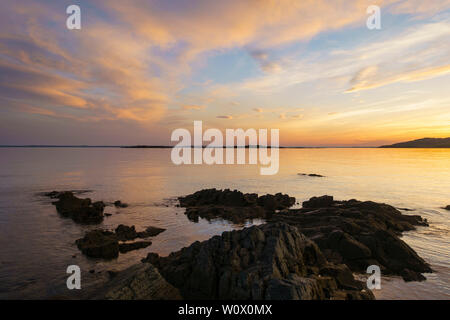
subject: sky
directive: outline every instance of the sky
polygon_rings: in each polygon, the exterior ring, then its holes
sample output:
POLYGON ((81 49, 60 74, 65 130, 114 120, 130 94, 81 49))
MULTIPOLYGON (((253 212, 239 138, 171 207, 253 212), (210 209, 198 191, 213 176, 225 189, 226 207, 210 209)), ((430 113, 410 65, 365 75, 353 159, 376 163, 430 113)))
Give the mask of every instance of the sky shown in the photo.
POLYGON ((201 0, 96 0, 86 1, 2 0, 0 7, 0 145, 44 144, 49 145, 106 145, 169 144, 172 131, 178 128, 193 129, 193 121, 202 120, 204 128, 235 129, 280 129, 280 146, 375 146, 426 137, 450 137, 450 0, 352 0, 231 0, 223 1, 201 0), (66 8, 74 3, 81 8, 81 30, 68 30, 66 8), (381 7, 381 29, 370 30, 366 25, 370 4, 381 7))

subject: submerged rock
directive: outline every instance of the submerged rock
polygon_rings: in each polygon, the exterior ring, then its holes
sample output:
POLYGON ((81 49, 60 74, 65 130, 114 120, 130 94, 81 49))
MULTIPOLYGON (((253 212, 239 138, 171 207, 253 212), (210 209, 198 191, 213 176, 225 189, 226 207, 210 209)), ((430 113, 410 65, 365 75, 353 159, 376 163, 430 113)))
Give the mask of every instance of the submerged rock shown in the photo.
POLYGON ((272 195, 268 194, 260 197, 256 194, 245 194, 236 190, 232 191, 228 189, 223 190, 211 189, 205 189, 183 197, 179 197, 180 206, 186 208, 185 213, 190 220, 197 222, 199 218, 212 219, 219 217, 232 221, 236 223, 241 223, 249 219, 258 218, 264 218, 269 216, 275 212, 275 210, 280 210, 288 208, 295 204, 295 198, 279 193, 272 195))
POLYGON ((157 269, 150 264, 137 264, 123 271, 110 273, 111 280, 102 288, 93 294, 93 299, 122 300, 177 300, 181 299, 179 291, 167 282, 159 273, 157 269))
POLYGON ((153 227, 155 226, 149 226, 142 232, 138 232, 138 235, 140 238, 153 237, 167 230, 163 228, 153 227))
POLYGON ((50 193, 47 196, 58 199, 58 201, 53 202, 59 214, 63 216, 72 218, 75 222, 79 223, 88 224, 94 224, 99 223, 103 220, 104 216, 103 212, 105 207, 105 205, 102 201, 92 202, 90 198, 83 199, 75 197, 72 191, 58 192, 54 191, 50 193))
POLYGON ((450 205, 448 205, 443 209, 450 210, 450 205))
POLYGON ((128 207, 128 204, 124 203, 123 203, 119 200, 118 200, 114 202, 114 205, 115 207, 124 208, 128 207))
POLYGON ((405 215, 393 207, 385 204, 368 201, 363 202, 355 200, 343 201, 334 201, 332 196, 313 197, 308 201, 303 202, 303 208, 287 210, 273 215, 269 220, 273 222, 284 222, 298 227, 300 231, 317 243, 329 261, 337 263, 345 263, 352 271, 365 272, 369 265, 379 265, 383 274, 401 275, 405 281, 425 280, 421 273, 432 272, 430 267, 415 251, 399 238, 402 232, 412 230, 417 226, 428 226, 427 221, 416 215, 405 215))
POLYGON ((225 232, 206 241, 198 242, 171 254, 167 257, 160 257, 152 252, 143 261, 153 264, 170 284, 179 289, 184 299, 236 299, 240 300, 257 299, 332 299, 336 297, 352 299, 373 299, 372 292, 363 290, 363 283, 356 281, 347 266, 330 264, 315 243, 302 235, 296 227, 281 223, 275 223, 247 228, 237 231, 225 232))

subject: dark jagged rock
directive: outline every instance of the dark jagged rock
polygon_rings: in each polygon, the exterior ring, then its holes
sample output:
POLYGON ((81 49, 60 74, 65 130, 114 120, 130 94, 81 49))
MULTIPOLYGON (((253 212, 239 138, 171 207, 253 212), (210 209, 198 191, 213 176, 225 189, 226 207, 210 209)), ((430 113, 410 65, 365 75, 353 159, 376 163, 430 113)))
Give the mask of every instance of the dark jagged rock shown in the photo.
POLYGON ((68 191, 64 192, 58 192, 54 191, 49 193, 49 197, 58 199, 58 201, 53 202, 59 214, 63 216, 72 218, 75 222, 85 224, 94 224, 99 223, 103 220, 104 216, 103 212, 105 205, 102 201, 92 202, 90 198, 82 199, 78 198, 74 196, 73 192, 68 191))
POLYGON ((128 207, 128 204, 124 203, 123 203, 119 200, 118 200, 114 202, 114 205, 115 207, 124 208, 128 207))
POLYGON ((311 200, 305 201, 303 203, 303 207, 306 208, 314 208, 327 207, 333 204, 334 202, 333 198, 332 196, 324 195, 325 196, 317 197, 313 197, 309 199, 311 200))
POLYGON ((299 173, 298 175, 313 177, 325 177, 325 176, 318 174, 313 174, 299 173))
POLYGON ((269 220, 273 222, 284 222, 298 227, 300 231, 317 243, 329 261, 337 263, 344 263, 354 272, 365 272, 369 265, 376 265, 380 266, 382 273, 402 276, 405 281, 420 280, 426 279, 420 273, 432 272, 430 267, 415 251, 399 238, 402 232, 412 230, 417 226, 428 226, 427 221, 416 215, 403 215, 393 207, 388 205, 369 201, 362 202, 357 200, 341 201, 334 201, 332 196, 313 197, 303 203, 304 208, 287 210, 273 215, 269 220))
POLYGON ((144 232, 136 232, 135 227, 131 226, 119 225, 114 232, 102 230, 94 230, 86 233, 84 237, 76 241, 78 248, 86 255, 90 257, 109 259, 116 258, 119 254, 147 247, 151 245, 152 241, 123 242, 133 240, 137 238, 145 238, 156 235, 166 230, 154 227, 148 227, 144 232))
POLYGON ((149 246, 153 243, 150 241, 135 241, 137 242, 127 243, 123 243, 119 244, 119 249, 120 253, 125 253, 130 251, 148 247, 149 246))
POLYGON ((142 232, 138 232, 138 237, 142 238, 153 237, 165 231, 167 229, 150 226, 149 226, 142 232))
POLYGON ((363 289, 363 284, 355 279, 347 266, 330 264, 323 255, 317 245, 300 233, 296 227, 281 223, 254 226, 237 231, 225 232, 206 241, 198 242, 171 254, 167 257, 160 257, 152 252, 143 261, 153 264, 167 281, 179 290, 184 299, 236 299, 240 300, 257 299, 331 299, 336 298, 359 299, 373 299, 372 293, 363 289))
POLYGON ((111 279, 107 284, 93 294, 91 298, 95 299, 108 300, 177 300, 181 299, 179 291, 171 285, 163 278, 155 267, 148 263, 144 264, 143 263, 134 265, 129 268, 119 272, 109 272, 111 279))
POLYGON ((450 210, 450 205, 448 205, 443 209, 450 210))
POLYGON ((147 227, 145 231, 137 232, 136 233, 135 226, 133 226, 129 227, 121 224, 115 230, 116 234, 121 241, 133 240, 137 238, 143 238, 152 237, 157 235, 165 231, 166 229, 159 228, 151 226, 147 227))
POLYGON ((84 237, 76 241, 77 246, 81 250, 83 254, 90 257, 97 258, 112 259, 117 257, 119 253, 119 245, 117 237, 113 232, 101 230, 94 230, 86 233, 84 237))
POLYGON ((295 204, 295 198, 279 193, 272 195, 266 195, 258 197, 258 194, 245 194, 236 190, 232 191, 228 189, 223 190, 209 189, 205 189, 183 197, 179 197, 180 206, 187 208, 185 213, 190 220, 194 221, 198 221, 199 217, 211 220, 215 218, 220 217, 237 223, 241 223, 249 219, 260 218, 264 218, 269 216, 275 212, 275 210, 280 210, 288 208, 295 204))
POLYGON ((131 227, 121 224, 115 230, 115 232, 119 240, 123 241, 132 240, 133 240, 139 237, 135 229, 135 226, 131 226, 131 227))

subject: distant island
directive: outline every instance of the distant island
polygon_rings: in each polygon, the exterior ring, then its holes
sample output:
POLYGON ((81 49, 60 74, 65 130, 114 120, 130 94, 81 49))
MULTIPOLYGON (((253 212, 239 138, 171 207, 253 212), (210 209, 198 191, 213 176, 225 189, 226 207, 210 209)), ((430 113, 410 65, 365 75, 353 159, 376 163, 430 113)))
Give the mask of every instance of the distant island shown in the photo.
POLYGON ((381 147, 379 148, 450 148, 450 137, 446 138, 424 138, 411 141, 403 142, 390 145, 379 146, 381 147))

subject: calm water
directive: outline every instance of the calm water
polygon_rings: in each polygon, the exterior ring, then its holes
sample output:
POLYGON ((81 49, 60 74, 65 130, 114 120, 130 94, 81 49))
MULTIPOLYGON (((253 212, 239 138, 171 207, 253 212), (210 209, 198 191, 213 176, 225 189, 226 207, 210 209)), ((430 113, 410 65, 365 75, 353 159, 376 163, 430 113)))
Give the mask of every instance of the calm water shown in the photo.
MULTIPOLYGON (((450 203, 450 150, 400 149, 280 149, 280 170, 276 176, 261 176, 256 165, 188 166, 174 166, 170 160, 170 149, 159 149, 69 148, 65 149, 49 148, 0 148, 0 298, 21 298, 78 297, 79 292, 75 293, 65 288, 67 265, 76 264, 82 268, 82 288, 86 289, 105 280, 107 270, 119 270, 137 262, 149 252, 156 252, 164 256, 197 240, 204 240, 224 231, 244 227, 221 221, 210 222, 202 220, 197 223, 190 222, 183 213, 183 209, 174 207, 174 197, 210 187, 238 189, 244 192, 269 193, 283 192, 296 197, 300 202, 313 196, 328 194, 338 199, 350 199, 371 200, 411 209, 429 220, 431 227, 403 234, 403 239, 410 245, 429 263, 436 272, 427 276, 427 281, 420 283, 405 283, 399 278, 382 278, 382 290, 374 292, 379 299, 450 299, 450 212, 440 208, 450 203), (84 258, 73 243, 92 227, 78 225, 69 219, 60 218, 48 199, 38 195, 41 191, 87 189, 93 191, 85 195, 95 200, 111 202, 119 199, 131 205, 127 208, 119 209, 109 206, 104 211, 114 215, 105 219, 100 227, 113 229, 120 223, 135 225, 138 231, 150 225, 166 228, 165 232, 155 237, 150 247, 120 255, 118 259, 109 262, 84 258), (323 178, 299 177, 296 173, 317 173, 327 176, 323 178)), ((254 221, 247 224, 263 222, 254 221)))

